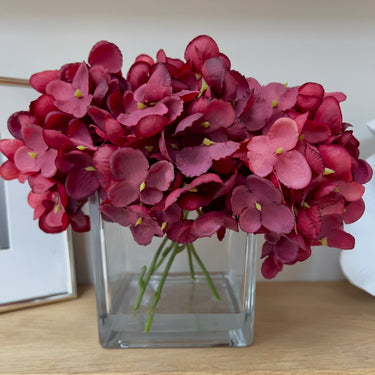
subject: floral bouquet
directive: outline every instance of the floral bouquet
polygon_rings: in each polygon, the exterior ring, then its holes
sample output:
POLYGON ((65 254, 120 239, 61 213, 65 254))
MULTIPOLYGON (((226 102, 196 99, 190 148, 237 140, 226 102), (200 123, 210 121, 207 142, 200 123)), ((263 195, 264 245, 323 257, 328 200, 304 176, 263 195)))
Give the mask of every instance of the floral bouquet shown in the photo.
POLYGON ((9 117, 8 128, 14 139, 0 140, 0 151, 9 159, 0 166, 0 174, 5 180, 17 179, 30 185, 28 200, 41 229, 49 234, 64 231, 70 224, 75 231, 89 231, 89 218, 81 209, 91 195, 98 194, 101 202, 99 208, 104 219, 129 227, 137 244, 148 245, 154 236, 165 238, 146 274, 144 269, 140 284, 143 292, 151 275, 164 259, 160 254, 171 254, 169 265, 179 251, 186 250, 205 269, 194 249, 193 242, 199 238, 215 236, 222 241, 227 230, 264 234, 262 274, 267 278, 274 278, 286 263, 290 265, 309 258, 312 245, 325 245, 343 249, 354 248, 354 238, 344 231, 344 224, 358 220, 364 211, 363 184, 371 178, 372 170, 364 160, 359 159, 359 144, 348 123, 343 122, 340 104, 347 97, 339 92, 327 93, 320 84, 309 82, 295 88, 276 82, 264 86, 232 69, 230 59, 221 52, 212 37, 203 35, 195 38, 187 46, 183 60, 168 57, 161 49, 155 59, 147 55, 139 55, 125 76, 121 73, 122 55, 117 45, 104 41, 97 43, 90 51, 88 61, 67 64, 58 69, 31 75, 30 84, 40 95, 27 110, 15 113, 9 117))

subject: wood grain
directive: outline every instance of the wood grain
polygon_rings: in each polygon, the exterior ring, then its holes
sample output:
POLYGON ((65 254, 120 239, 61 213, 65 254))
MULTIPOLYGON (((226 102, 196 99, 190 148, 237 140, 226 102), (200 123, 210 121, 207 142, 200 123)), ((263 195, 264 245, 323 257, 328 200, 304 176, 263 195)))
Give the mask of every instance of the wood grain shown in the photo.
POLYGON ((5 374, 140 374, 260 374, 316 375, 321 374, 375 374, 375 298, 343 281, 335 282, 300 282, 258 283, 256 299, 255 338, 253 345, 247 348, 165 349, 102 349, 98 343, 95 299, 93 286, 80 286, 78 299, 19 311, 5 313, 0 316, 0 373, 5 374))

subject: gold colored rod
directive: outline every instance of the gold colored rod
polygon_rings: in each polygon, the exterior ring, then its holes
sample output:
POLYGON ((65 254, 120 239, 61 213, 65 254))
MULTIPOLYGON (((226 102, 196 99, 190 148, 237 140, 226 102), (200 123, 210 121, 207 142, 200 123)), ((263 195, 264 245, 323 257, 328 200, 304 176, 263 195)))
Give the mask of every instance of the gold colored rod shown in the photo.
POLYGON ((4 77, 0 76, 0 85, 19 86, 30 86, 29 80, 27 79, 16 78, 8 77, 4 77))

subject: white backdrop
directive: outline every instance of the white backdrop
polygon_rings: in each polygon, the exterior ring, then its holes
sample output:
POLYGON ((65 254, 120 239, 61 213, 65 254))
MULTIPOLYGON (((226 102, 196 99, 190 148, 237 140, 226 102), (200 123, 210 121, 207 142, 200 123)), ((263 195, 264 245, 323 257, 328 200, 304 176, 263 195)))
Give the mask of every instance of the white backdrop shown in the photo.
MULTIPOLYGON (((170 57, 182 57, 186 44, 196 35, 204 33, 211 35, 217 42, 221 50, 231 58, 233 68, 248 76, 253 76, 264 84, 272 81, 287 82, 291 85, 298 85, 308 81, 321 82, 328 91, 343 91, 349 97, 343 106, 344 120, 355 125, 355 133, 361 142, 361 151, 364 158, 375 152, 374 141, 366 127, 366 122, 375 117, 375 2, 371 0, 256 0, 181 0, 146 0, 140 1, 124 0, 88 1, 66 0, 57 2, 40 0, 0 0, 0 75, 27 78, 34 72, 59 67, 66 62, 81 61, 86 59, 91 46, 99 40, 105 39, 117 43, 125 56, 125 69, 129 67, 136 56, 141 53, 155 54, 162 47, 170 57)), ((336 279, 342 277, 338 261, 339 250, 316 247, 310 260, 297 266, 287 267, 277 280, 301 279, 336 279)), ((87 245, 87 235, 77 235, 75 239, 77 247, 78 280, 91 282, 92 278, 87 245)))

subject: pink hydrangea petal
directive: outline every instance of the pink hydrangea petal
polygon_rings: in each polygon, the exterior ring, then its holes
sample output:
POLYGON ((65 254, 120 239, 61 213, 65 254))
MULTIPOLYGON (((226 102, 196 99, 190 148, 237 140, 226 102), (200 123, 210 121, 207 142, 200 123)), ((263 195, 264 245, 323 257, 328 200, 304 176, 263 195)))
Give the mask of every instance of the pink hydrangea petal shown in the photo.
POLYGON ((124 207, 129 205, 138 199, 140 193, 139 186, 131 183, 127 181, 119 181, 121 182, 116 182, 111 185, 107 191, 107 195, 108 199, 112 202, 112 204, 118 207, 124 207))
POLYGON ((230 103, 225 102, 221 100, 213 100, 208 106, 205 113, 204 121, 208 122, 209 126, 207 129, 208 132, 212 132, 218 129, 222 128, 226 128, 233 124, 235 117, 235 113, 233 107, 230 103))
POLYGON ((226 71, 224 67, 223 63, 221 59, 216 57, 205 61, 202 67, 202 73, 203 77, 210 88, 218 95, 221 93, 223 86, 224 78, 226 71))
POLYGON ((143 245, 148 245, 156 235, 160 237, 163 236, 163 232, 161 231, 160 226, 155 220, 148 216, 143 216, 142 218, 143 220, 141 224, 137 225, 131 225, 130 228, 134 239, 138 244, 143 245))
POLYGON ((254 201, 252 194, 251 194, 248 189, 245 185, 241 185, 234 188, 231 198, 231 205, 232 211, 234 215, 238 215, 254 201))
POLYGON ((60 149, 63 145, 67 143, 74 147, 74 146, 70 139, 64 134, 59 131, 52 129, 43 129, 43 138, 46 143, 47 146, 56 150, 60 149))
POLYGON ((44 141, 43 136, 43 130, 40 126, 36 125, 28 125, 23 127, 22 132, 23 137, 25 145, 35 152, 40 153, 46 151, 48 147, 44 141))
POLYGON ((82 210, 78 210, 80 211, 73 213, 69 213, 69 220, 73 230, 76 232, 86 232, 90 230, 90 221, 89 217, 82 212, 82 210))
POLYGON ((316 112, 314 117, 314 121, 322 123, 328 125, 334 133, 338 133, 342 131, 342 115, 339 103, 334 97, 326 97, 322 102, 316 112))
POLYGON ((214 183, 221 185, 223 182, 219 176, 215 174, 211 173, 207 173, 196 178, 189 184, 181 188, 176 189, 171 192, 166 199, 165 205, 165 209, 169 208, 170 206, 176 202, 181 195, 193 189, 205 184, 214 183))
POLYGON ((0 152, 4 154, 7 158, 12 160, 14 157, 15 152, 21 147, 25 146, 24 142, 21 141, 17 139, 3 139, 1 140, 0 141, 0 152))
POLYGON ((25 147, 20 147, 16 152, 14 156, 14 162, 17 169, 25 173, 30 172, 38 172, 40 168, 36 160, 32 157, 31 157, 29 153, 33 151, 28 148, 29 147, 23 146, 25 147))
POLYGON ((163 160, 152 165, 149 170, 145 181, 146 187, 156 189, 160 191, 164 191, 169 188, 174 179, 174 169, 172 164, 167 161, 163 160))
POLYGON ((153 115, 157 115, 161 116, 167 113, 168 111, 168 107, 162 103, 158 102, 155 106, 144 108, 146 109, 138 110, 130 114, 127 114, 123 113, 118 116, 117 119, 120 123, 129 127, 132 127, 137 125, 141 119, 147 116, 153 115))
POLYGON ((111 73, 116 73, 121 70, 122 62, 122 54, 119 48, 115 44, 105 41, 100 41, 93 46, 89 54, 88 61, 90 65, 100 65, 104 67, 111 73))
POLYGON ((324 163, 322 158, 320 154, 317 149, 309 144, 307 144, 306 147, 305 151, 305 155, 306 159, 312 170, 321 175, 324 171, 324 163))
POLYGON ((141 192, 140 193, 140 199, 142 203, 150 205, 154 205, 158 203, 162 200, 163 196, 163 193, 159 190, 152 188, 147 188, 147 187, 141 192))
POLYGON ((338 193, 342 195, 345 199, 346 201, 350 202, 360 200, 363 195, 365 191, 365 187, 362 185, 356 182, 340 182, 337 187, 338 191, 338 193))
POLYGON ((354 237, 350 234, 342 230, 336 229, 335 229, 330 232, 330 234, 327 238, 327 245, 330 247, 338 248, 344 250, 348 250, 353 249, 355 245, 355 241, 354 237))
POLYGON ((164 64, 158 63, 155 67, 146 85, 144 96, 144 102, 153 102, 161 100, 163 98, 172 94, 171 78, 167 68, 164 64))
POLYGON ((44 193, 50 189, 50 188, 56 184, 56 181, 52 180, 53 179, 46 178, 39 174, 37 174, 29 177, 28 181, 32 189, 33 193, 40 194, 44 193))
POLYGON ((27 198, 28 203, 34 210, 33 219, 35 220, 39 218, 46 210, 46 208, 43 204, 43 201, 47 199, 51 193, 50 192, 42 193, 41 194, 30 191, 27 198))
POLYGON ((184 54, 185 60, 189 62, 193 69, 200 72, 205 61, 213 57, 218 57, 220 53, 217 45, 215 41, 210 37, 206 35, 200 35, 192 40, 188 45, 186 49, 184 54))
POLYGON ((100 205, 99 210, 106 216, 115 222, 123 226, 128 227, 129 225, 133 225, 136 223, 137 219, 137 215, 133 211, 128 208, 118 207, 108 204, 104 204, 100 205))
POLYGON ((278 179, 286 186, 293 189, 301 189, 305 187, 310 183, 312 175, 311 170, 304 156, 296 150, 293 150, 288 152, 280 154, 277 159, 274 168, 278 179))
POLYGON ((167 116, 168 120, 168 122, 172 122, 177 119, 177 118, 183 111, 184 107, 184 103, 182 99, 178 96, 176 95, 172 95, 174 96, 168 96, 161 100, 161 104, 162 103, 167 106, 168 110, 167 116))
POLYGON ((298 132, 298 127, 295 121, 289 118, 284 117, 275 121, 271 127, 268 134, 271 146, 275 151, 281 148, 283 153, 294 148, 298 140, 299 133, 298 132))
POLYGON ((40 168, 40 172, 43 177, 48 178, 52 177, 56 174, 57 170, 56 164, 55 163, 58 152, 58 151, 53 149, 49 149, 44 153, 40 155, 37 159, 38 164, 40 168))
POLYGON ((297 228, 300 233, 305 237, 310 240, 315 239, 319 233, 321 229, 321 216, 319 206, 315 204, 308 209, 302 209, 298 211, 297 220, 297 228))
POLYGON ((319 143, 326 142, 329 138, 331 136, 331 132, 330 128, 326 125, 322 123, 317 122, 307 121, 304 126, 302 130, 302 135, 303 133, 304 140, 310 143, 319 143))
POLYGON ((262 224, 260 211, 258 211, 255 206, 249 207, 248 207, 244 210, 242 212, 239 217, 239 222, 240 228, 244 231, 248 233, 254 233, 258 231, 261 227, 262 224))
POLYGON ((177 134, 189 128, 197 121, 203 117, 203 114, 199 113, 193 113, 195 114, 189 115, 181 120, 177 125, 175 130, 175 134, 177 134))
POLYGON ((220 212, 216 211, 212 211, 205 214, 195 220, 192 226, 192 231, 194 235, 200 238, 205 237, 210 237, 220 229, 224 224, 224 215, 220 212))
POLYGON ((332 194, 323 198, 318 201, 318 204, 320 208, 321 215, 323 216, 335 214, 341 215, 343 213, 345 204, 344 200, 340 195, 336 194, 332 194))
POLYGON ((37 99, 31 103, 30 107, 35 116, 38 120, 40 124, 44 119, 50 112, 54 112, 57 109, 54 104, 55 100, 54 99, 51 95, 43 94, 45 95, 42 95, 37 99))
POLYGON ((346 224, 350 224, 360 219, 360 218, 363 214, 365 209, 365 204, 362 198, 357 201, 355 201, 350 203, 346 206, 342 216, 346 224))
POLYGON ((373 171, 371 167, 365 160, 359 159, 357 168, 353 171, 353 177, 355 181, 361 184, 363 184, 371 180, 373 173, 373 171))
POLYGON ((45 71, 33 74, 30 78, 30 83, 32 87, 36 90, 41 93, 45 93, 46 85, 50 82, 57 79, 58 71, 59 70, 49 70, 45 71))
POLYGON ((89 171, 84 168, 73 168, 67 176, 65 183, 65 188, 67 193, 69 197, 79 200, 87 198, 97 190, 99 186, 99 183, 96 171, 89 171))
POLYGON ((347 97, 346 96, 344 93, 340 92, 329 92, 324 94, 324 97, 333 97, 339 102, 345 101, 347 97))
POLYGON ((93 158, 93 162, 95 167, 98 171, 100 176, 106 182, 104 183, 108 183, 112 177, 112 175, 110 165, 110 159, 112 155, 116 148, 112 146, 107 144, 104 144, 95 151, 93 158))
POLYGON ((323 144, 317 147, 322 157, 326 168, 329 168, 334 171, 333 177, 342 177, 343 180, 349 182, 352 180, 351 167, 351 159, 350 155, 346 149, 339 145, 333 144, 323 144))
POLYGON ((282 265, 279 265, 272 255, 270 255, 264 260, 262 265, 261 268, 262 275, 267 279, 271 279, 275 277, 282 269, 282 265))
MULTIPOLYGON (((18 178, 22 174, 16 167, 14 162, 9 160, 6 160, 0 167, 0 176, 5 180, 12 180, 18 178)), ((24 178, 27 179, 27 177, 24 178)))
POLYGON ((282 192, 274 186, 272 182, 256 175, 251 175, 246 178, 246 185, 250 194, 254 197, 253 200, 261 203, 265 201, 266 202, 270 202, 278 204, 282 202, 283 198, 282 192))
POLYGON ((251 138, 249 142, 247 147, 248 151, 247 156, 249 160, 249 167, 252 171, 254 173, 262 177, 264 177, 271 173, 274 165, 276 161, 276 156, 274 153, 273 147, 270 143, 268 136, 256 136, 251 138))
POLYGON ((303 111, 311 111, 315 110, 319 106, 323 99, 324 93, 324 89, 322 85, 315 83, 308 82, 303 85, 299 88, 299 91, 296 104, 297 108, 303 111))
POLYGON ((299 251, 299 247, 292 241, 287 238, 288 237, 283 236, 277 243, 274 248, 274 254, 277 261, 283 264, 285 264, 293 262, 297 257, 299 251))
POLYGON ((23 111, 19 111, 12 114, 9 118, 7 122, 7 126, 10 133, 17 139, 21 140, 23 139, 22 134, 22 130, 25 125, 29 125, 34 123, 36 119, 35 118, 30 112, 23 111))
POLYGON ((123 142, 124 133, 123 128, 119 122, 112 118, 107 118, 104 122, 104 127, 109 140, 115 145, 120 146, 123 142))
POLYGON ((145 180, 149 166, 148 161, 141 151, 136 149, 124 148, 123 149, 119 149, 114 152, 110 160, 110 164, 111 170, 115 178, 119 180, 124 180, 131 181, 135 184, 139 184, 145 180))
POLYGON ((295 218, 290 208, 282 204, 277 205, 275 204, 263 204, 261 208, 261 215, 262 225, 268 229, 277 233, 282 234, 286 234, 292 231, 295 223, 295 218))
POLYGON ((226 157, 234 153, 241 145, 232 141, 227 142, 219 143, 215 143, 209 146, 204 145, 192 147, 186 147, 177 153, 176 154, 176 165, 183 174, 189 177, 193 177, 201 175, 207 172, 211 166, 213 160, 218 160, 226 157))
POLYGON ((146 83, 149 77, 149 74, 151 67, 149 63, 142 61, 136 61, 130 68, 127 74, 127 79, 131 84, 131 85, 134 90, 146 83))
POLYGON ((163 116, 159 115, 150 115, 144 117, 140 119, 136 127, 135 132, 136 136, 148 138, 159 133, 164 127, 167 123, 167 118, 163 116))
POLYGON ((83 145, 87 147, 93 145, 93 143, 90 131, 88 127, 83 121, 79 120, 72 120, 69 124, 69 129, 67 134, 69 138, 71 138, 73 142, 77 145, 83 145))

